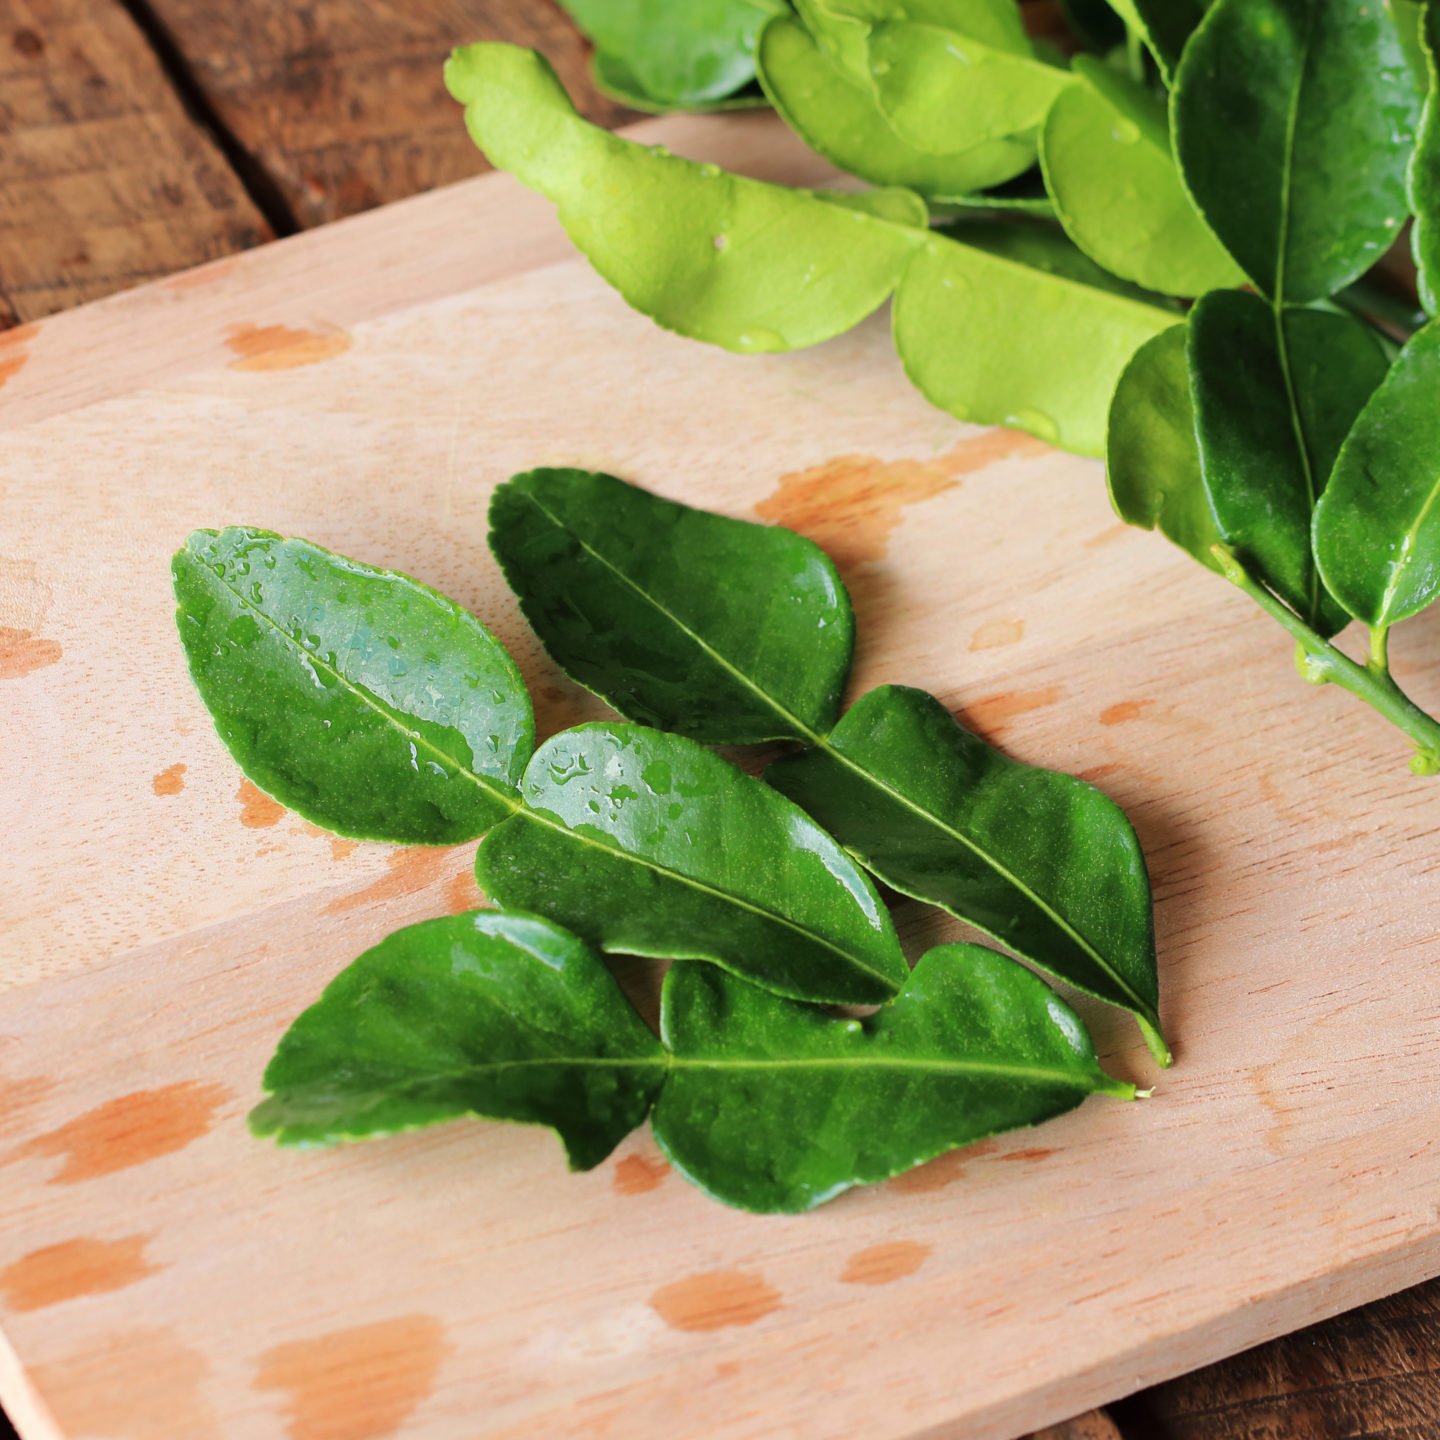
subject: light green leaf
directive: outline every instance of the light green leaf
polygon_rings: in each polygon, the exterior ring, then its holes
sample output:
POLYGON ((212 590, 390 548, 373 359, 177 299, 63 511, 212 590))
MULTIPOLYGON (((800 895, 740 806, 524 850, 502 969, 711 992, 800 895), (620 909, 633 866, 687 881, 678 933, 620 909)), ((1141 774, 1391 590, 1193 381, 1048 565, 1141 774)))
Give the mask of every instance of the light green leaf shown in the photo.
POLYGON ((814 543, 787 530, 734 520, 660 499, 610 476, 575 470, 539 470, 517 476, 496 490, 491 505, 490 545, 533 628, 561 669, 631 719, 717 744, 807 738, 829 729, 836 718, 853 651, 854 621, 849 598, 831 561, 814 543))
POLYGON ((667 1057, 595 954, 568 932, 535 916, 480 911, 418 923, 395 932, 354 961, 289 1028, 264 1074, 267 1097, 250 1115, 251 1131, 289 1145, 313 1145, 397 1133, 468 1115, 546 1125, 558 1132, 573 1170, 591 1169, 643 1120, 666 1075, 667 1057))
POLYGON ((681 108, 690 113, 715 113, 764 108, 769 104, 757 83, 751 83, 728 95, 716 100, 689 103, 682 107, 662 102, 644 92, 638 81, 620 58, 596 51, 591 57, 590 73, 597 90, 616 102, 641 112, 658 115, 670 113, 681 108))
POLYGON ((1331 480, 1316 510, 1314 545, 1326 585, 1352 615, 1381 630, 1414 615, 1432 603, 1440 589, 1440 322, 1432 322, 1409 341, 1345 439, 1331 480))
POLYGON ((1290 304, 1329 296, 1370 268, 1396 238, 1407 214, 1405 174, 1417 117, 1417 96, 1395 26, 1381 6, 1350 0, 1216 0, 1182 57, 1172 98, 1176 149, 1189 191, 1228 250, 1264 295, 1290 304))
POLYGON ((991 140, 950 156, 933 154, 904 142, 884 117, 866 81, 856 78, 797 22, 778 18, 764 28, 757 53, 760 80, 775 109, 795 133, 839 168, 877 185, 903 185, 931 198, 958 197, 1002 183, 1028 170, 1036 158, 1033 141, 991 140))
POLYGON ((936 698, 909 687, 883 686, 857 700, 821 747, 777 760, 766 774, 769 782, 804 808, 885 883, 967 921, 1066 982, 1135 1014, 1161 1063, 1169 1063, 1160 1031, 1151 897, 1144 857, 1124 812, 1102 792, 1070 776, 1010 761, 961 726, 936 698))
POLYGON ((193 679, 227 748, 253 783, 307 819, 339 834, 398 843, 453 844, 479 836, 518 806, 517 783, 534 746, 531 702, 515 665, 493 634, 461 608, 408 576, 360 565, 300 539, 283 539, 267 531, 238 527, 193 533, 172 561, 179 631, 193 679))
POLYGON ((618 138, 578 117, 549 65, 535 53, 500 44, 478 44, 455 52, 445 70, 451 93, 465 105, 469 132, 490 159, 554 201, 574 243, 633 307, 682 334, 744 352, 785 350, 814 344, 852 327, 886 300, 921 236, 910 226, 897 226, 854 207, 736 176, 653 151, 618 138))
POLYGON ((1108 481, 1114 509, 1128 525, 1157 530, 1201 563, 1218 572, 1220 564, 1211 547, 1224 543, 1210 506, 1201 471, 1186 352, 1187 328, 1181 323, 1144 344, 1123 372, 1111 406, 1107 443, 1108 481))
POLYGON ((560 0, 603 57, 605 74, 621 73, 643 95, 659 106, 678 108, 703 106, 725 99, 754 79, 754 46, 764 22, 785 8, 781 0, 687 0, 681 5, 669 0, 560 0))
POLYGON ((692 740, 633 725, 590 724, 565 732, 540 746, 521 787, 528 807, 492 831, 478 851, 476 874, 482 890, 505 909, 537 910, 608 952, 713 962, 780 994, 821 1003, 878 1003, 892 996, 907 972, 889 915, 866 877, 830 837, 792 803, 692 740))
POLYGON ((1172 155, 1165 107, 1144 88, 1107 65, 1081 55, 1073 62, 1078 81, 1059 95, 1047 115, 1041 135, 1040 154, 1048 187, 1065 231, 1086 254, 1113 273, 1142 286, 1168 294, 1188 296, 1244 282, 1243 275, 1196 210, 1184 188, 1172 155))
POLYGON ((1387 369, 1385 357, 1367 326, 1348 315, 1332 311, 1291 309, 1278 318, 1267 302, 1248 292, 1218 291, 1201 298, 1190 313, 1188 354, 1202 472, 1218 529, 1243 563, 1310 626, 1326 636, 1342 630, 1349 618, 1324 587, 1311 547, 1311 520, 1344 438, 1387 369))
POLYGON ((910 378, 931 401, 960 418, 980 424, 1008 424, 1080 454, 1103 456, 1106 415, 1113 389, 1126 363, 1141 344, 1175 322, 1171 311, 1051 275, 937 236, 927 243, 905 273, 894 304, 894 341, 910 378))
POLYGON ((873 27, 869 40, 869 62, 872 81, 880 109, 902 140, 925 152, 950 155, 989 142, 1034 135, 1055 97, 1071 83, 1069 74, 1028 56, 997 49, 951 30, 905 22, 887 22, 873 27))
POLYGON ((1408 176, 1409 199, 1415 218, 1412 234, 1412 248, 1417 267, 1420 299, 1429 315, 1440 314, 1440 4, 1433 0, 1424 7, 1422 36, 1428 88, 1416 146, 1408 176))
POLYGON ((896 1001, 868 1019, 844 1019, 776 998, 710 970, 676 967, 667 978, 662 996, 662 1034, 673 1056, 671 1073, 652 1115, 656 1139, 679 1173, 724 1203, 760 1213, 807 1211, 854 1185, 878 1182, 961 1145, 1067 1112, 1094 1093, 1132 1100, 1135 1089, 1102 1071, 1082 1022, 1063 1001, 1021 966, 976 944, 939 946, 922 958, 896 1001))
POLYGON ((1110 0, 1110 4, 1126 25, 1139 35, 1153 56, 1167 85, 1173 83, 1176 69, 1188 40, 1203 19, 1209 0, 1110 0))

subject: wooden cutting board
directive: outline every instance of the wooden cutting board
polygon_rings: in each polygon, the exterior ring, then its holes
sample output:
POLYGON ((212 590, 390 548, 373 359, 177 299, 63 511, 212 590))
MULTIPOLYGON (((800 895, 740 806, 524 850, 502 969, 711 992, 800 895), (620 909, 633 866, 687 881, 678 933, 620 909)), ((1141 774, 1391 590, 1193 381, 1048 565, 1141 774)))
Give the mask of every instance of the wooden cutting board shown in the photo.
MULTIPOLYGON (((881 318, 806 354, 743 359, 674 338, 634 315, 571 253, 548 208, 505 178, 484 178, 187 274, 0 339, 0 802, 6 852, 0 980, 0 1393, 27 1440, 411 1437, 1009 1437, 1440 1272, 1439 784, 1410 778, 1399 738, 1346 696, 1301 685, 1286 640, 1245 599, 1156 539, 1115 523, 1098 465, 947 419, 905 384, 881 318), (670 1173, 643 1132, 594 1173, 571 1177, 547 1132, 475 1122, 327 1153, 286 1153, 249 1139, 242 1122, 277 1036, 348 960, 400 924, 476 904, 468 851, 363 847, 321 835, 241 781, 190 688, 173 628, 167 557, 193 526, 267 525, 424 578, 482 615, 512 649, 535 694, 542 733, 600 711, 540 656, 484 546, 487 495, 506 475, 543 462, 607 468, 670 496, 796 527, 831 549, 853 589, 861 633, 855 692, 889 680, 927 687, 1013 755, 1094 778, 1133 815, 1155 876, 1165 1016, 1178 1064, 1160 1078, 1120 1017, 1085 1006, 1108 1065, 1158 1089, 1148 1104, 1092 1103, 1045 1128, 973 1147, 801 1218, 758 1218, 722 1210, 670 1173)), ((824 177, 770 119, 654 121, 641 133, 691 154, 806 184, 824 177)), ((1402 631, 1396 670, 1430 708, 1440 705, 1440 615, 1402 631)), ((913 951, 956 928, 908 903, 897 917, 913 951)))

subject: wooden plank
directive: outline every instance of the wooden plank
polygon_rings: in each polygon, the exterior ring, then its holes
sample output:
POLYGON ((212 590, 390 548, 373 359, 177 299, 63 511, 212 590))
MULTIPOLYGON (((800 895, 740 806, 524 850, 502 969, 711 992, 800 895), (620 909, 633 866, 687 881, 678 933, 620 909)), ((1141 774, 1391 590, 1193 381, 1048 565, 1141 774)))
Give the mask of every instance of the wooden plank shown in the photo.
MULTIPOLYGON (((215 312, 209 285, 150 292, 40 326, 25 379, 81 370, 121 310, 166 376, 83 390, 7 436, 7 541, 0 597, 33 642, 3 687, 18 742, 0 753, 0 794, 18 862, 5 903, 8 994, 0 997, 7 1212, 0 1220, 3 1320, 51 1433, 100 1433, 138 1415, 148 1435, 268 1434, 302 1414, 343 1421, 347 1387, 412 1434, 553 1433, 585 1421, 596 1432, 766 1434, 1011 1435, 1440 1269, 1436 1232, 1432 796, 1381 753, 1385 735, 1342 697, 1301 690, 1265 622, 1156 542, 1114 526, 1092 465, 957 426, 924 407, 899 378, 881 322, 804 356, 736 359, 657 333, 541 238, 470 226, 474 286, 372 311, 331 344, 321 328, 255 343, 278 300, 215 312), (598 464, 740 515, 762 504, 842 551, 862 616, 861 685, 896 678, 931 686, 1022 756, 1096 774, 1134 813, 1156 874, 1167 998, 1181 1063, 1146 1107, 1096 1107, 797 1221, 760 1221, 719 1211, 664 1173, 644 1136, 596 1175, 567 1178, 547 1136, 478 1124, 328 1156, 281 1156, 246 1139, 238 1122, 275 1035, 347 956, 401 921, 470 901, 464 852, 344 851, 244 793, 184 683, 162 578, 173 531, 245 514, 423 574, 486 614, 515 649, 551 728, 587 711, 538 655, 478 544, 488 486, 511 469, 548 459, 598 464), (677 1331, 650 1302, 666 1285, 713 1274, 760 1276, 784 1303, 744 1325, 677 1331), (919 1269, 883 1287, 845 1285, 848 1260, 899 1238, 929 1248, 919 1269), (1384 902, 1356 894, 1354 874, 1385 865, 1384 902), (1019 513, 1030 527, 1025 547, 989 543, 1019 513), (1007 648, 969 643, 999 620, 1020 637, 1007 648)), ((492 178, 427 200, 426 226, 461 234, 478 209, 509 214, 511 182, 492 178)), ((384 213, 312 238, 358 293, 389 272, 363 260, 384 213)), ((322 253, 289 241, 245 260, 255 296, 323 274, 322 253)), ((1145 1073, 1125 1027, 1092 1011, 1110 1063, 1145 1073)), ((1406 675, 1426 697, 1440 690, 1433 658, 1406 675)), ((1435 656, 1434 627, 1421 621, 1414 653, 1435 656)), ((913 906, 901 915, 912 942, 927 931, 913 906)))
POLYGON ((400 6, 384 0, 253 0, 249 4, 217 6, 210 0, 150 0, 224 123, 278 185, 300 227, 309 227, 480 173, 486 168, 442 84, 441 66, 454 45, 481 40, 504 40, 543 49, 585 115, 610 126, 631 114, 597 92, 589 79, 585 42, 552 0, 526 5, 510 0, 423 0, 400 6))
POLYGON ((271 231, 211 138, 187 115, 138 28, 118 0, 8 0, 0 42, 0 324, 32 320, 268 239, 271 231))

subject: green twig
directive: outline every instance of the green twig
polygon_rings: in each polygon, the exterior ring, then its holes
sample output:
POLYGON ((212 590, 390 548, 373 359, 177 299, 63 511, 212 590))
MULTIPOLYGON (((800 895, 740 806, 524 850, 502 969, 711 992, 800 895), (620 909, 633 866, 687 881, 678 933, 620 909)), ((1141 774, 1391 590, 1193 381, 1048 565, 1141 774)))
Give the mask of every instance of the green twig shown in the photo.
POLYGON ((1250 575, 1237 558, 1222 545, 1210 547, 1224 575, 1287 630, 1297 642, 1302 674, 1314 683, 1333 683, 1355 695, 1401 730, 1417 747, 1409 767, 1414 774, 1427 775, 1440 773, 1440 722, 1419 708, 1398 686, 1389 672, 1386 656, 1386 630, 1373 632, 1371 662, 1365 666, 1354 661, 1322 637, 1250 575))

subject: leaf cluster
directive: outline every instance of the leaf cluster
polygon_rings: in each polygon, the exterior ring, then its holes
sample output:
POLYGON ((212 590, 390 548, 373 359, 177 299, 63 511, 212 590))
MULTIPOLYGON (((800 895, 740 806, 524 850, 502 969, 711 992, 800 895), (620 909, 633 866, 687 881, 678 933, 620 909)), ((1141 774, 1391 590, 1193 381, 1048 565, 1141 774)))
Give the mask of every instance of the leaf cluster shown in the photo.
POLYGON ((288 1143, 314 1144, 402 1130, 468 1113, 550 1124, 578 1168, 596 1164, 654 1107, 655 1135, 680 1170, 718 1198, 753 1209, 806 1209, 848 1186, 884 1178, 961 1143, 1063 1112, 1093 1093, 1134 1094, 1102 1071, 1080 1018, 1028 968, 979 944, 940 945, 910 971, 871 875, 957 915, 1070 985, 1130 1010, 1162 1061, 1150 892, 1138 841, 1119 807, 1085 783, 999 756, 924 692, 886 685, 840 713, 855 637, 850 601, 829 558, 800 536, 675 505, 603 475, 553 469, 519 476, 495 492, 490 543, 535 630, 560 665, 629 719, 576 726, 537 745, 526 686, 498 639, 472 616, 422 583, 259 530, 196 531, 173 562, 178 624, 194 680, 225 742, 250 779, 315 824, 357 838, 434 845, 479 839, 475 877, 497 911, 430 921, 397 933, 356 961, 290 1029, 269 1069, 253 1128, 288 1143), (600 959, 601 952, 676 960, 663 984, 660 1041, 637 1019, 600 959), (756 780, 707 746, 780 740, 793 747, 756 780), (870 1017, 834 1014, 833 1005, 882 1007, 870 1017))

